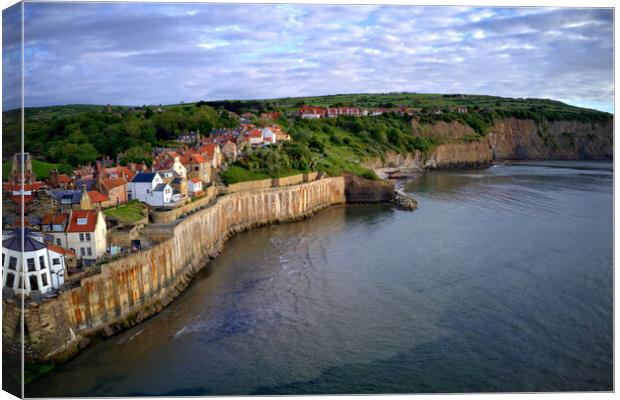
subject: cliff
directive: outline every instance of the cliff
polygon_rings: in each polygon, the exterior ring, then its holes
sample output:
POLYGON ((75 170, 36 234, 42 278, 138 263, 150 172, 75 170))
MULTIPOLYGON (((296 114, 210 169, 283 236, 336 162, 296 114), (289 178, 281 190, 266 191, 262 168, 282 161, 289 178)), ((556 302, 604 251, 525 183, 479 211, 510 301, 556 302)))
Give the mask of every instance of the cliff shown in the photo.
POLYGON ((345 197, 347 203, 388 203, 392 201, 394 196, 395 186, 393 182, 387 181, 375 181, 362 178, 349 174, 345 174, 345 197))
POLYGON ((589 123, 574 121, 537 122, 529 119, 506 118, 496 121, 485 137, 479 137, 471 127, 455 122, 439 122, 429 125, 423 125, 412 121, 412 131, 414 135, 436 139, 444 143, 436 146, 432 151, 425 153, 420 151, 404 154, 389 152, 382 158, 370 160, 364 165, 375 170, 382 169, 387 173, 392 169, 424 170, 429 169, 469 168, 488 166, 493 160, 520 159, 583 159, 596 160, 613 158, 613 120, 609 119, 606 123, 589 123))
MULTIPOLYGON (((302 219, 328 206, 345 203, 345 186, 343 177, 321 179, 299 185, 242 192, 222 196, 211 206, 187 217, 174 226, 153 226, 150 235, 159 235, 163 242, 151 248, 103 265, 100 273, 81 280, 79 286, 59 293, 56 298, 47 299, 40 303, 28 302, 25 307, 25 356, 27 362, 61 362, 74 355, 94 337, 108 336, 138 323, 163 309, 188 285, 194 275, 214 256, 218 254, 227 238, 243 230, 276 222, 302 219)), ((20 351, 19 304, 13 299, 3 299, 3 352, 10 354, 20 351)))

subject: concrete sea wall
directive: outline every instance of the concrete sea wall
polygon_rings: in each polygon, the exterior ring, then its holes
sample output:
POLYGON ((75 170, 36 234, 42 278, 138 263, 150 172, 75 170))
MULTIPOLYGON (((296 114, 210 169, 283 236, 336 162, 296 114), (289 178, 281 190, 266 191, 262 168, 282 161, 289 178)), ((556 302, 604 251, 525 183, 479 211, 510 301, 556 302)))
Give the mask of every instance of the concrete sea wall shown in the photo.
MULTIPOLYGON (((159 311, 168 304, 187 286, 194 275, 205 265, 209 258, 217 255, 222 248, 224 241, 232 235, 250 228, 276 222, 302 219, 328 206, 345 203, 345 183, 343 177, 334 177, 288 187, 264 189, 235 193, 220 197, 214 204, 185 218, 175 226, 152 232, 167 237, 163 242, 154 247, 103 265, 100 273, 83 279, 78 287, 59 293, 58 297, 38 303, 31 302, 26 305, 25 318, 25 344, 27 361, 61 362, 74 355, 93 338, 100 336, 108 336, 136 324, 159 311)), ((3 300, 3 352, 10 352, 19 347, 18 310, 19 304, 12 300, 3 300)))

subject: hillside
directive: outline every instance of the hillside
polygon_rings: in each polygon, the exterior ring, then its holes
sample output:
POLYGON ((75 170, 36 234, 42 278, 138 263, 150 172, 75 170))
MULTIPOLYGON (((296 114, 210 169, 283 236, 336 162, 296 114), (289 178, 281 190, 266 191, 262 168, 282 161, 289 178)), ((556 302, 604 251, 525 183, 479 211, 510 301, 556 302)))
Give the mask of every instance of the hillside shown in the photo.
MULTIPOLYGON (((459 149, 470 153, 474 147, 482 164, 490 158, 608 158, 613 157, 612 114, 575 107, 556 101, 541 99, 518 99, 479 95, 392 93, 388 94, 358 94, 241 101, 218 101, 162 106, 130 107, 113 106, 110 111, 105 106, 73 105, 26 109, 25 145, 35 158, 59 165, 63 171, 105 155, 115 158, 121 153, 121 161, 149 161, 152 147, 168 145, 182 131, 195 130, 205 133, 215 128, 235 127, 238 123, 229 113, 280 111, 282 115, 277 121, 293 137, 293 142, 272 148, 255 151, 245 160, 238 162, 225 178, 231 181, 267 176, 282 176, 296 171, 317 170, 333 175, 346 171, 369 177, 375 176, 369 167, 390 162, 394 155, 404 159, 417 157, 423 167, 462 166, 468 163, 459 159, 459 149), (414 116, 387 113, 380 116, 332 118, 306 121, 295 117, 295 110, 302 104, 318 106, 346 106, 376 108, 410 107, 414 116), (468 113, 454 112, 456 106, 467 106, 468 113)), ((19 113, 15 110, 4 113, 3 130, 4 160, 18 150, 19 113)), ((464 159, 475 160, 477 156, 470 154, 464 159)), ((267 122, 254 119, 260 125, 267 122)))

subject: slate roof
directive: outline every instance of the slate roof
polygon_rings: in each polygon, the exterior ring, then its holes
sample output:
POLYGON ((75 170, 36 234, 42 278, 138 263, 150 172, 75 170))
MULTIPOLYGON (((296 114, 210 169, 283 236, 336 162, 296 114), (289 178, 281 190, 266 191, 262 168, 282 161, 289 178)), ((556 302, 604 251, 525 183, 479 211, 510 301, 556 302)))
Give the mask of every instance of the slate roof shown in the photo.
POLYGON ((76 182, 76 188, 80 189, 81 190, 85 184, 86 190, 89 191, 94 190, 96 186, 96 179, 92 178, 84 178, 82 179, 78 179, 76 182))
POLYGON ((145 183, 152 182, 155 177, 156 173, 149 173, 141 172, 137 174, 136 174, 132 180, 131 182, 138 183, 145 183))
POLYGON ((62 199, 69 200, 73 204, 79 204, 81 199, 82 194, 81 190, 51 190, 47 192, 58 201, 62 203, 62 199))
POLYGON ((163 191, 166 186, 166 184, 162 183, 157 185, 156 185, 154 189, 152 190, 155 192, 163 191))
POLYGON ((2 244, 3 248, 21 252, 24 251, 26 252, 35 251, 46 248, 45 244, 39 241, 34 238, 34 234, 27 228, 23 228, 24 240, 24 246, 22 251, 21 240, 22 228, 16 228, 14 231, 14 236, 3 240, 2 244))

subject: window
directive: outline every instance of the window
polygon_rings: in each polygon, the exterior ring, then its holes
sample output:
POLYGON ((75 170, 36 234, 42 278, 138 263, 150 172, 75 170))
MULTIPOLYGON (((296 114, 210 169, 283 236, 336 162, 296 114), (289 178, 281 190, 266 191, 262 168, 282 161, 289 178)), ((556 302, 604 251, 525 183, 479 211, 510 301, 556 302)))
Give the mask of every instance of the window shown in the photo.
POLYGON ((47 276, 46 274, 42 274, 41 277, 42 281, 42 285, 43 287, 47 287, 48 285, 48 281, 47 276))
POLYGON ((87 223, 87 218, 77 218, 77 224, 80 225, 86 225, 87 223))
POLYGON ((35 262, 34 258, 28 258, 27 261, 27 270, 30 272, 35 271, 35 262))
POLYGON ((59 246, 61 246, 61 239, 59 238, 56 239, 56 244, 59 246))
POLYGON ((81 233, 80 232, 79 237, 80 242, 84 242, 84 235, 85 234, 81 233))
POLYGON ((4 266, 5 260, 5 255, 3 252, 2 257, 2 266, 4 266))
POLYGON ((11 273, 7 273, 6 283, 5 286, 11 288, 13 288, 15 281, 15 275, 11 273))
POLYGON ((85 235, 86 241, 90 241, 91 239, 90 233, 86 233, 85 235))
POLYGON ((19 284, 18 288, 21 289, 23 289, 23 281, 21 275, 19 279, 19 284))
POLYGON ((63 226, 61 225, 55 224, 54 226, 53 224, 53 229, 51 230, 58 232, 62 232, 63 230, 63 226))
POLYGON ((60 263, 60 258, 54 258, 52 261, 52 265, 60 265, 61 261, 60 263))
POLYGON ((81 256, 85 256, 85 248, 80 248, 80 252, 81 256))
POLYGON ((88 256, 92 256, 92 250, 89 246, 87 249, 87 252, 88 256))
POLYGON ((45 257, 44 256, 40 256, 39 259, 40 270, 45 269, 46 267, 45 261, 45 257))
POLYGON ((15 257, 11 256, 9 258, 9 263, 8 268, 12 270, 16 270, 16 266, 17 260, 15 257))
POLYGON ((29 276, 30 290, 39 290, 37 277, 34 275, 29 276))

